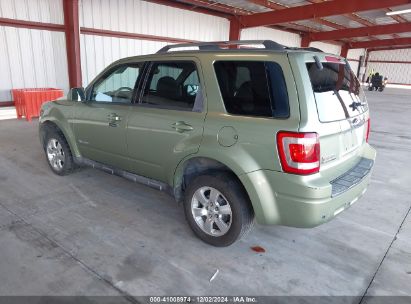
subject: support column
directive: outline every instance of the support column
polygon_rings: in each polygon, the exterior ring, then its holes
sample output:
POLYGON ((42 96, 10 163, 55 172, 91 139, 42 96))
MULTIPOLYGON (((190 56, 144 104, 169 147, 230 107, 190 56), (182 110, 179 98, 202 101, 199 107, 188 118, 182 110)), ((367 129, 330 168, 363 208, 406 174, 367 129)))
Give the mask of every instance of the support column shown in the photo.
POLYGON ((341 48, 340 55, 342 57, 347 58, 349 48, 347 44, 343 44, 341 48))
POLYGON ((78 0, 63 0, 64 18, 64 22, 66 42, 66 47, 68 67, 69 81, 70 87, 81 87, 82 85, 81 67, 80 44, 80 37, 79 14, 79 4, 78 0))
POLYGON ((367 75, 369 74, 367 70, 368 66, 369 57, 371 50, 368 50, 367 48, 366 53, 364 68, 364 76, 363 74, 362 82, 365 82, 368 76, 367 75))
POLYGON ((302 36, 301 43, 301 47, 309 47, 310 42, 310 38, 309 35, 306 34, 302 36))
POLYGON ((241 28, 240 22, 239 22, 237 18, 234 17, 230 19, 229 39, 229 40, 233 41, 240 40, 241 28))

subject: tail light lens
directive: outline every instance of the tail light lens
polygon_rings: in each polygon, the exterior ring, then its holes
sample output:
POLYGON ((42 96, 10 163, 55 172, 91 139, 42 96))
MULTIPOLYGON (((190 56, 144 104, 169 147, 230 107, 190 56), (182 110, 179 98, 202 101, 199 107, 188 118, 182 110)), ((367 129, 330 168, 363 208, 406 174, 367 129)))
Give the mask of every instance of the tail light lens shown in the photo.
POLYGON ((280 131, 277 135, 277 143, 280 160, 284 172, 303 175, 319 172, 320 166, 320 147, 319 138, 317 133, 309 133, 287 132, 280 131))
POLYGON ((366 129, 367 127, 365 134, 365 138, 367 143, 368 143, 370 130, 370 119, 368 119, 367 122, 366 129))

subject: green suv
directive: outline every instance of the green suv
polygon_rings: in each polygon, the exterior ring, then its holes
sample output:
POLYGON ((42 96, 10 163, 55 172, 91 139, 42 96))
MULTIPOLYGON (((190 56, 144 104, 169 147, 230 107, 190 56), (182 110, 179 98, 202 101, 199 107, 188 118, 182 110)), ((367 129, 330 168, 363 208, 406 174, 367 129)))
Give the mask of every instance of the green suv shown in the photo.
POLYGON ((73 172, 75 168, 86 165, 101 169, 170 193, 179 202, 183 202, 186 218, 191 228, 200 239, 215 246, 228 246, 250 230, 255 220, 261 224, 276 224, 297 227, 313 227, 328 221, 354 203, 366 190, 376 155, 375 151, 368 143, 370 124, 368 106, 361 86, 345 59, 313 48, 290 48, 271 41, 230 41, 166 46, 154 55, 125 58, 113 63, 95 78, 86 89, 78 88, 71 89, 67 99, 47 103, 42 106, 40 120, 40 136, 51 170, 60 176, 73 172))

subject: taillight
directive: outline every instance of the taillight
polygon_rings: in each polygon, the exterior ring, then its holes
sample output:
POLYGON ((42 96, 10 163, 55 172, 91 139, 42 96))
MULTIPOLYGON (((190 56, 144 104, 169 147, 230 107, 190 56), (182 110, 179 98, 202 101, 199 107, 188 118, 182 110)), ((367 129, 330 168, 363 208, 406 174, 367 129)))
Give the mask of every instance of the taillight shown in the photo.
POLYGON ((282 131, 277 134, 277 143, 280 160, 284 172, 303 175, 319 172, 320 166, 320 147, 319 138, 317 133, 309 133, 287 132, 282 131))
POLYGON ((365 133, 365 138, 367 143, 368 143, 370 130, 370 119, 368 119, 367 122, 367 129, 365 133))

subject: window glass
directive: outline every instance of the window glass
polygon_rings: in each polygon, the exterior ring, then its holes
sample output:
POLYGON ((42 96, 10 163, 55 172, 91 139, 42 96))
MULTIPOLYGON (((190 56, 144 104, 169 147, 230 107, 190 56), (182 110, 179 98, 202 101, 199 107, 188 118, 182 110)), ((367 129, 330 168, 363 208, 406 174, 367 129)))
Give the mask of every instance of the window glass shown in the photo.
POLYGON ((217 61, 214 66, 221 93, 227 112, 233 114, 252 116, 256 116, 284 118, 289 116, 289 109, 287 89, 281 67, 277 63, 271 62, 249 61, 217 61))
POLYGON ((109 73, 105 75, 93 86, 93 90, 91 96, 91 100, 94 101, 112 103, 112 102, 119 103, 131 103, 134 92, 135 85, 141 69, 143 64, 133 64, 131 65, 123 65, 117 68, 109 73))
POLYGON ((202 98, 200 91, 200 84, 195 63, 187 61, 175 61, 173 62, 154 62, 151 67, 147 83, 144 92, 142 100, 142 104, 144 104, 162 108, 179 109, 198 111, 201 111, 202 98))
POLYGON ((356 116, 368 110, 368 105, 367 105, 364 93, 358 80, 352 71, 348 64, 322 62, 323 70, 319 70, 315 63, 311 62, 306 64, 310 79, 316 102, 319 119, 323 122, 327 122, 345 119, 356 116))

